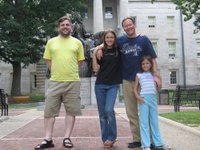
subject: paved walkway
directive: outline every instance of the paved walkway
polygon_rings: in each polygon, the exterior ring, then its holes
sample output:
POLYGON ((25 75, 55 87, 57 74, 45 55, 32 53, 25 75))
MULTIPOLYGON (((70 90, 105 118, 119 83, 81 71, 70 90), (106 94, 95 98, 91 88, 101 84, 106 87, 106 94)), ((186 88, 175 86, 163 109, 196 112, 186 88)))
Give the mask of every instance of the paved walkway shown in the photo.
MULTIPOLYGON (((14 109, 9 111, 9 117, 2 122, 0 122, 0 150, 32 150, 34 146, 41 142, 43 138, 44 134, 43 117, 43 111, 35 109, 14 109)), ((97 109, 93 107, 87 107, 82 110, 84 116, 77 117, 76 123, 73 132, 72 136, 72 140, 74 144, 73 150, 103 150, 102 144, 100 136, 100 130, 97 109)), ((161 132, 162 137, 166 144, 171 146, 173 150, 200 150, 200 131, 177 123, 161 117, 159 117, 161 132)), ((129 126, 124 107, 116 107, 118 134, 118 142, 114 145, 113 150, 128 150, 127 143, 131 141, 129 126)), ((64 111, 62 108, 60 115, 57 119, 55 124, 53 138, 55 147, 50 150, 62 150, 67 149, 62 146, 63 133, 64 125, 64 111)), ((159 112, 173 112, 173 106, 159 106, 159 112)), ((135 150, 141 150, 139 149, 132 149, 135 150)))

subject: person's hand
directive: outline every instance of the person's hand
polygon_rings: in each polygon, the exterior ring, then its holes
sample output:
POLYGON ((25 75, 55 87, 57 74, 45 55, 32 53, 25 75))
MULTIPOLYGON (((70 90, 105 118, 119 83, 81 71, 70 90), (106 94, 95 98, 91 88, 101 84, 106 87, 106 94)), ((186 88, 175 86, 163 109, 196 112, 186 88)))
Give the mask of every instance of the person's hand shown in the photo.
POLYGON ((143 104, 144 102, 144 98, 140 96, 139 97, 138 95, 137 100, 139 104, 143 104))
POLYGON ((157 90, 158 91, 160 91, 162 87, 162 83, 160 79, 157 75, 154 75, 154 80, 156 84, 157 90))

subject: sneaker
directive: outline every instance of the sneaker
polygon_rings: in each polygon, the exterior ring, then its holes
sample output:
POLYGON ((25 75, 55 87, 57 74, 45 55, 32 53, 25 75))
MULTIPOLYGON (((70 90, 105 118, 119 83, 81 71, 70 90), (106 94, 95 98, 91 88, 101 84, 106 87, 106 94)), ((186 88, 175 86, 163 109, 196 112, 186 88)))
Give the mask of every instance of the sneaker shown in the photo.
POLYGON ((158 146, 154 147, 154 150, 171 150, 171 147, 170 147, 166 145, 161 145, 163 146, 158 146))
POLYGON ((140 142, 134 141, 136 142, 128 143, 128 148, 134 148, 141 147, 141 142, 140 142))
POLYGON ((150 145, 150 149, 153 150, 154 150, 155 146, 154 143, 151 143, 150 145))

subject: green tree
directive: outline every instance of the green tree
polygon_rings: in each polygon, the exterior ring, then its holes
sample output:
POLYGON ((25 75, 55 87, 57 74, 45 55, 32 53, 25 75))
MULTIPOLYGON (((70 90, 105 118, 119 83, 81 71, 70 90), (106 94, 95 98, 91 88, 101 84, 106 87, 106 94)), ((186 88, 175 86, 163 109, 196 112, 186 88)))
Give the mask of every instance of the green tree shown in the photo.
POLYGON ((177 9, 183 10, 182 11, 182 12, 185 16, 184 20, 186 21, 192 19, 190 18, 195 17, 194 25, 197 27, 197 30, 200 30, 200 14, 196 12, 199 10, 200 10, 200 0, 172 0, 174 3, 175 4, 177 5, 177 9))
POLYGON ((36 63, 40 60, 43 53, 44 45, 49 37, 55 36, 56 32, 55 26, 55 22, 58 18, 67 14, 71 14, 72 16, 76 16, 80 11, 84 9, 84 0, 30 0, 0 0, 0 21, 1 19, 0 28, 0 60, 1 60, 12 65, 13 69, 13 79, 12 84, 11 95, 21 95, 21 68, 36 63))
MULTIPOLYGON (((198 10, 200 10, 200 0, 171 0, 173 3, 177 5, 177 9, 180 9, 181 10, 183 15, 185 15, 184 20, 187 21, 191 19, 193 17, 195 17, 194 25, 196 26, 198 31, 200 30, 200 13, 197 13, 198 10)), ((152 0, 152 2, 156 1, 157 0, 152 0)))

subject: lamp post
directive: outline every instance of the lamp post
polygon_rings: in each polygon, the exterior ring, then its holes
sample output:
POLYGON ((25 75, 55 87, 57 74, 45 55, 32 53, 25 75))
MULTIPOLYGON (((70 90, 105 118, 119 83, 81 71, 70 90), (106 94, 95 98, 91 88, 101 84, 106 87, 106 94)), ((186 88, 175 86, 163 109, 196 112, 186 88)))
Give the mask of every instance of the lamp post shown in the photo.
POLYGON ((180 18, 181 32, 181 37, 182 51, 182 57, 183 71, 183 84, 186 88, 186 76, 185 61, 185 55, 184 40, 184 36, 183 27, 183 23, 182 10, 180 10, 180 18))

